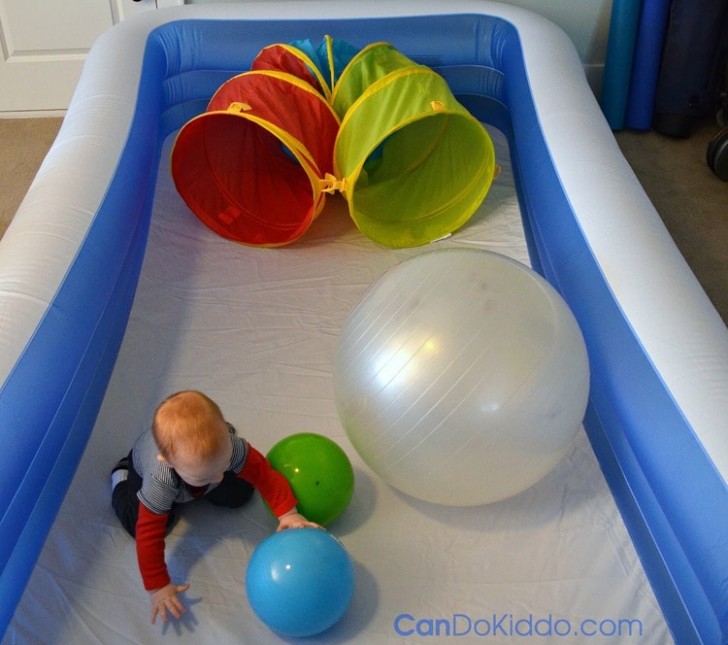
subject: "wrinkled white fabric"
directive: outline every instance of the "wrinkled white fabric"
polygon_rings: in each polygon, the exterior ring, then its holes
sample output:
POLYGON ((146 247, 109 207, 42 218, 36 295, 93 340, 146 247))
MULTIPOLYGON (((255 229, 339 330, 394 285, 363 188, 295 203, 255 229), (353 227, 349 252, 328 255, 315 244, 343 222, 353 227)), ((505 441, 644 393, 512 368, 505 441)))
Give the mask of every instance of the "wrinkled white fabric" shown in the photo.
POLYGON ((258 496, 244 509, 232 511, 201 503, 189 504, 168 540, 167 558, 173 580, 192 584, 185 596, 189 609, 183 620, 165 627, 149 624, 149 602, 138 572, 134 545, 111 511, 109 473, 115 462, 124 455, 162 397, 180 388, 200 388, 217 400, 228 419, 264 454, 281 438, 297 432, 317 432, 333 438, 346 451, 355 468, 356 486, 352 503, 329 529, 342 540, 356 566, 356 588, 353 602, 340 624, 308 642, 337 643, 529 642, 528 629, 534 642, 580 642, 573 630, 606 630, 610 635, 588 638, 593 643, 630 642, 661 645, 671 640, 661 612, 584 433, 580 433, 567 457, 541 482, 520 495, 495 504, 471 508, 443 507, 413 500, 386 486, 358 457, 342 429, 335 410, 331 376, 333 357, 341 325, 369 285, 388 268, 411 255, 446 246, 485 248, 528 262, 504 137, 492 131, 503 170, 476 216, 451 238, 424 248, 395 251, 377 246, 356 230, 340 200, 333 200, 299 243, 279 249, 248 248, 226 241, 208 230, 188 211, 174 190, 167 167, 161 169, 147 254, 127 334, 91 441, 2 645, 34 643, 78 644, 91 643, 284 643, 254 616, 244 593, 245 566, 255 546, 276 527, 258 496), (568 627, 573 637, 556 635, 568 627))

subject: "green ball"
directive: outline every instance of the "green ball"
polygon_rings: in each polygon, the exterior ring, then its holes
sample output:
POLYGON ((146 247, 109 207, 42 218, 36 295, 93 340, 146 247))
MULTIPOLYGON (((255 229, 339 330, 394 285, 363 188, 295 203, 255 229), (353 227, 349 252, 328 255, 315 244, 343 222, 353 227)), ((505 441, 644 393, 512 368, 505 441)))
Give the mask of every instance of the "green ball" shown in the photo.
POLYGON ((273 468, 283 474, 289 482, 298 501, 298 511, 311 521, 323 525, 327 525, 340 515, 349 503, 352 497, 354 488, 354 478, 353 469, 345 452, 332 440, 324 436, 313 433, 300 433, 286 437, 273 446, 267 456, 273 468))

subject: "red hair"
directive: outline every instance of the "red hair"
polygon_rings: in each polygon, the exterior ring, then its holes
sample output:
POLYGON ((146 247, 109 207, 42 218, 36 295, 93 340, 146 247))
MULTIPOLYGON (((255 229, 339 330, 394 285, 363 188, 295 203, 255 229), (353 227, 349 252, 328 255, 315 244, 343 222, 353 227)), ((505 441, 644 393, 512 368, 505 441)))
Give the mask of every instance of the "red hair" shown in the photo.
POLYGON ((204 460, 212 458, 223 448, 227 433, 226 422, 218 405, 203 393, 193 390, 184 390, 170 395, 159 404, 153 417, 152 430, 154 438, 160 453, 166 460, 173 458, 179 446, 183 445, 204 460))

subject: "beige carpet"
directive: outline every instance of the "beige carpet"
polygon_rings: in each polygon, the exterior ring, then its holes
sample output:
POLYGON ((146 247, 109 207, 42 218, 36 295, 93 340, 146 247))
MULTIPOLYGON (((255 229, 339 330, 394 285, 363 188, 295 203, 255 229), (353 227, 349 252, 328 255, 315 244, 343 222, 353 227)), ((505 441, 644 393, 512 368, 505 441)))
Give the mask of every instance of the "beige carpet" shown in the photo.
MULTIPOLYGON (((688 139, 682 140, 671 139, 652 132, 640 133, 627 131, 616 134, 618 142, 684 256, 724 320, 728 325, 728 184, 719 180, 709 169, 705 160, 708 141, 720 128, 712 121, 707 123, 688 139)), ((4 231, 18 207, 61 124, 61 118, 40 118, 36 119, 0 119, 0 236, 4 231)))
POLYGON ((617 141, 683 255, 724 320, 728 325, 728 183, 718 180, 706 163, 706 150, 711 139, 721 128, 711 118, 688 139, 672 139, 653 132, 640 133, 628 131, 617 133, 617 141))
POLYGON ((10 119, 0 119, 0 236, 3 234, 21 202, 50 146, 53 142, 62 123, 62 118, 10 119))

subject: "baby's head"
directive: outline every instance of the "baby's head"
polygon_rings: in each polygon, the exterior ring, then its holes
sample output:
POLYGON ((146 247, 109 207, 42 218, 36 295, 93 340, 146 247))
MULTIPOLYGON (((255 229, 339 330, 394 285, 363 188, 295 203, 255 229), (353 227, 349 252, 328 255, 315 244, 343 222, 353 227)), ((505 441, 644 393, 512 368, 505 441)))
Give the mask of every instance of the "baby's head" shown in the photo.
POLYGON ((152 426, 153 435, 159 451, 158 459, 168 462, 183 480, 194 486, 200 486, 221 481, 224 473, 229 465, 232 452, 232 446, 227 425, 220 409, 217 404, 201 392, 190 390, 174 393, 160 403, 154 415, 152 426))

